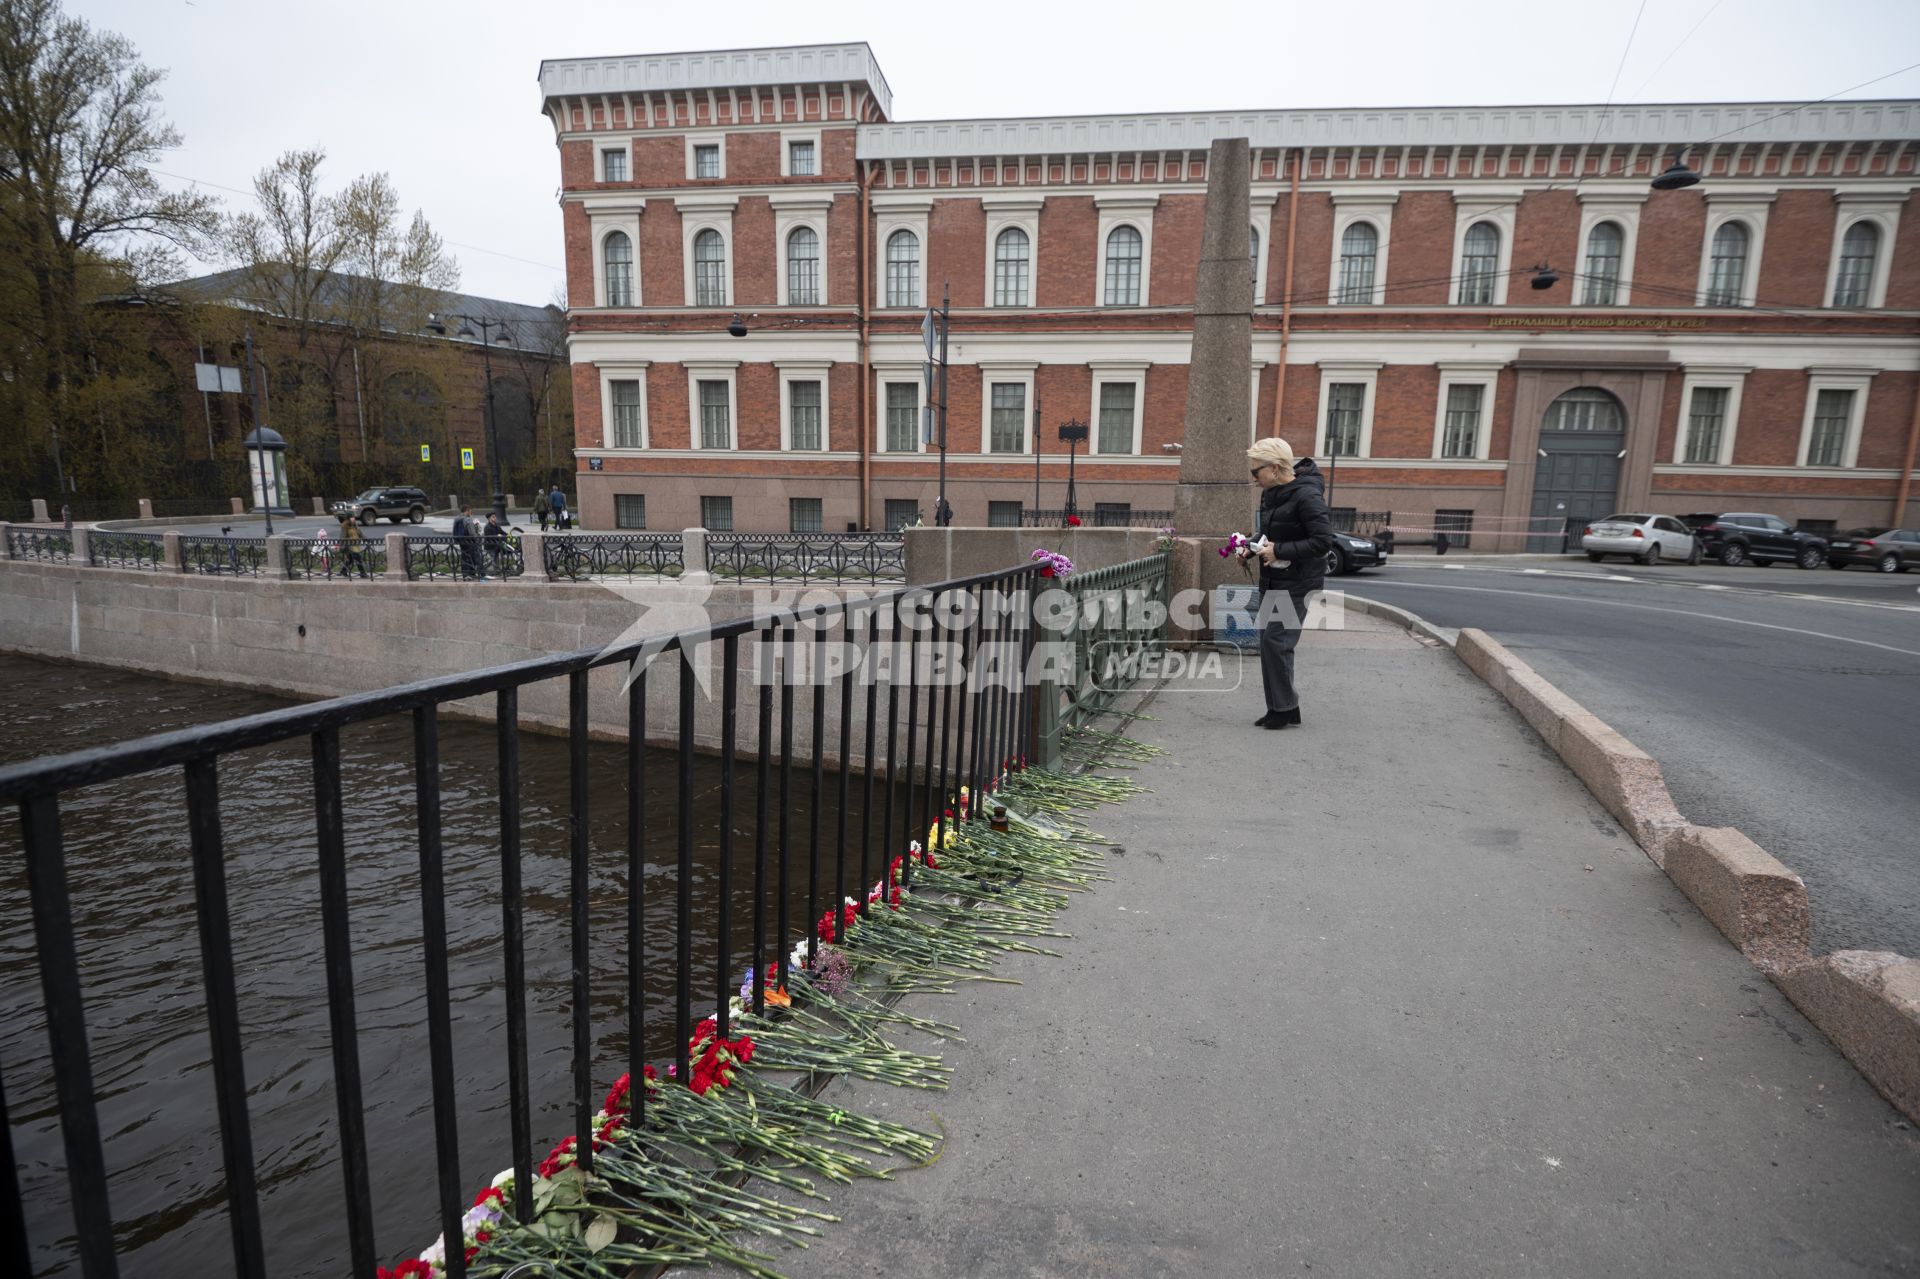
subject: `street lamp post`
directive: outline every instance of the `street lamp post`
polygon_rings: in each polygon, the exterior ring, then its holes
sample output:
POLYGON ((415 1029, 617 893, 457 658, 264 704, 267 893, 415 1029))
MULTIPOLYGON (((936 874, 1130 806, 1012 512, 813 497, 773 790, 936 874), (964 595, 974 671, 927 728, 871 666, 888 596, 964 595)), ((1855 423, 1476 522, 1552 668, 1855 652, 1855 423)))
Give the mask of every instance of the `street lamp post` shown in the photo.
MULTIPOLYGON (((483 374, 486 383, 485 420, 490 479, 492 487, 492 509, 503 528, 508 522, 507 511, 500 466, 493 383, 490 363, 490 345, 497 331, 499 339, 508 339, 507 322, 499 318, 471 316, 463 313, 456 313, 450 317, 461 321, 461 327, 455 336, 466 341, 474 338, 476 325, 483 349, 483 374)), ((438 334, 445 335, 445 325, 439 316, 430 318, 428 328, 438 334)))
POLYGON ((1066 494, 1066 515, 1070 519, 1077 515, 1075 480, 1075 459, 1077 443, 1088 438, 1089 426, 1075 418, 1059 427, 1059 439, 1069 445, 1069 476, 1066 494))

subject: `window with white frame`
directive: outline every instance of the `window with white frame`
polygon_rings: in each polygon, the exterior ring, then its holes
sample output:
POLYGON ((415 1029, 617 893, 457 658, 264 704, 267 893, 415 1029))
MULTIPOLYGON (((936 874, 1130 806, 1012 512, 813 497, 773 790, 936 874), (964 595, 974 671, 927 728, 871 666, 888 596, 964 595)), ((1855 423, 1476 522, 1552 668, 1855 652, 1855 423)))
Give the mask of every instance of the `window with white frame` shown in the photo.
POLYGON ((787 259, 788 303, 792 305, 817 305, 821 302, 819 238, 812 226, 801 226, 794 229, 787 238, 787 259))
POLYGON ((628 180, 628 151, 624 148, 601 150, 602 180, 608 182, 623 182, 628 180))
POLYGON ((1375 269, 1379 243, 1378 233, 1370 222, 1356 221, 1348 225, 1342 236, 1338 287, 1336 302, 1342 305, 1357 305, 1372 304, 1375 296, 1375 269))
POLYGON ((1621 228, 1615 222, 1605 221, 1592 226, 1587 238, 1583 284, 1582 303, 1588 305, 1612 306, 1617 305, 1624 238, 1621 228))
POLYGON ((887 532, 896 532, 917 522, 920 518, 918 503, 912 499, 889 498, 884 500, 884 519, 887 532))
POLYGON ((1140 304, 1143 257, 1143 242, 1139 231, 1132 226, 1123 224, 1114 228, 1107 237, 1105 271, 1105 304, 1119 306, 1136 306, 1140 304))
POLYGON ((1025 229, 1009 226, 995 237, 993 261, 994 267, 993 305, 1004 307, 1028 306, 1031 244, 1025 229))
POLYGON ((1720 463, 1728 429, 1731 388, 1723 386, 1694 386, 1689 399, 1682 461, 1687 464, 1716 464, 1720 463))
POLYGON ((1861 219, 1848 226, 1842 237, 1833 290, 1832 305, 1836 307, 1865 307, 1871 305, 1876 264, 1880 241, 1879 227, 1873 220, 1861 219))
POLYGON ((1019 382, 993 382, 990 391, 990 424, 988 453, 1025 453, 1026 385, 1019 382))
POLYGON ((1023 504, 1019 501, 989 501, 987 526, 1018 528, 1023 524, 1023 504))
POLYGON ((1355 457, 1360 455, 1362 423, 1368 387, 1362 382, 1335 382, 1327 387, 1323 455, 1331 457, 1355 457))
POLYGON ((1464 239, 1460 265, 1459 303, 1463 305, 1492 305, 1495 300, 1495 281, 1500 261, 1500 231, 1492 222, 1480 221, 1469 226, 1464 239))
POLYGON ((615 230, 609 233, 602 242, 604 283, 607 307, 628 307, 634 305, 633 276, 633 246, 631 238, 624 232, 615 230))
POLYGON ((823 499, 816 497, 797 497, 789 499, 790 517, 790 531, 794 533, 817 533, 823 531, 823 499))
POLYGON ((697 179, 716 179, 722 176, 721 167, 721 149, 719 143, 699 143, 693 147, 694 172, 693 176, 697 179))
POLYGON ((885 452, 918 452, 920 448, 920 426, 919 385, 914 382, 888 382, 885 386, 885 452))
POLYGON ((1135 431, 1137 404, 1137 388, 1135 382, 1109 382, 1100 383, 1096 445, 1100 454, 1133 454, 1135 450, 1135 431))
POLYGON ((707 496, 703 495, 700 500, 701 508, 701 523, 703 528, 716 532, 730 532, 734 530, 732 496, 707 496))
POLYGON ((644 446, 643 437, 640 383, 637 379, 613 379, 608 382, 612 414, 612 443, 615 448, 637 449, 644 446))
POLYGON ((1728 307, 1741 305, 1744 292, 1751 235, 1744 223, 1737 221, 1726 221, 1716 229, 1711 240, 1704 304, 1709 306, 1728 307))
POLYGON ((618 494, 614 495, 615 528, 631 530, 646 530, 646 503, 644 494, 618 494))
POLYGON ((888 238, 885 249, 885 305, 889 307, 912 307, 920 305, 920 238, 912 231, 901 229, 893 232, 888 238))
POLYGON ((701 379, 697 381, 700 434, 700 447, 707 449, 730 449, 732 445, 730 394, 731 387, 729 381, 717 379, 701 379))
POLYGON ((718 231, 708 228, 696 233, 693 244, 694 306, 723 306, 727 304, 725 242, 718 231))
POLYGON ((791 141, 787 144, 788 156, 788 170, 790 176, 817 176, 817 145, 812 139, 791 141))
POLYGON ((816 451, 824 448, 824 437, 822 413, 822 383, 817 380, 789 380, 787 384, 789 400, 789 448, 798 451, 816 451))
POLYGON ((1448 386, 1442 442, 1441 457, 1456 459, 1477 458, 1480 454, 1480 439, 1486 391, 1485 384, 1461 382, 1448 386))
POLYGON ((1854 389, 1825 388, 1816 390, 1804 466, 1838 467, 1847 465, 1849 435, 1854 418, 1854 403, 1857 393, 1854 389))

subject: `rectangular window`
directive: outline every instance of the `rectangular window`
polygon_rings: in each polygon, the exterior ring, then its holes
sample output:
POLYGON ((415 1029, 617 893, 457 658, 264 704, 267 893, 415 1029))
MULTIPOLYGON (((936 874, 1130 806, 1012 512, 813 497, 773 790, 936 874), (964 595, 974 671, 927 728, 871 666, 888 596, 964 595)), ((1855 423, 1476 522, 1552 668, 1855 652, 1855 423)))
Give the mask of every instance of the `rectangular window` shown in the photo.
POLYGON ((988 505, 988 527, 1008 527, 1017 528, 1022 526, 1023 504, 1017 501, 990 501, 988 505))
POLYGON ((1849 390, 1823 389, 1818 392, 1807 460, 1809 466, 1840 466, 1844 464, 1846 441, 1855 392, 1849 390))
POLYGON ((1478 434, 1481 417, 1484 386, 1480 384, 1456 384, 1449 387, 1442 442, 1442 458, 1476 458, 1478 453, 1478 434))
POLYGON ((890 382, 886 386, 886 452, 919 452, 920 429, 919 418, 918 385, 913 383, 890 382))
POLYGON ((791 176, 816 176, 816 162, 815 145, 813 141, 794 141, 789 143, 789 170, 791 176))
POLYGON ((1098 424, 1098 452, 1105 454, 1131 454, 1134 450, 1135 385, 1130 382, 1108 382, 1100 385, 1098 424))
POLYGON ((639 381, 631 379, 617 379, 609 383, 613 415, 613 447, 637 449, 643 447, 639 381))
POLYGON ((623 182, 628 180, 628 154, 625 149, 610 149, 602 151, 603 181, 612 182, 623 182))
POLYGON ((644 494, 616 494, 614 498, 616 529, 646 530, 646 503, 644 494))
POLYGON ((694 149, 695 167, 695 177, 701 179, 720 178, 720 149, 718 144, 697 144, 694 149))
POLYGON ((729 383, 719 380, 703 380, 698 383, 701 438, 701 447, 708 449, 727 449, 732 447, 729 393, 729 383))
POLYGON ((707 530, 717 532, 733 532, 733 517, 732 498, 728 496, 702 496, 700 500, 702 525, 707 530))
POLYGON ((887 532, 896 532, 915 523, 919 518, 918 503, 911 499, 886 499, 884 505, 884 514, 887 532))
POLYGON ((1469 545, 1474 512, 1470 510, 1435 510, 1435 527, 1437 532, 1443 532, 1447 535, 1451 546, 1466 549, 1469 545))
POLYGON ((991 413, 989 453, 1023 453, 1025 449, 1025 385, 1020 383, 993 383, 991 390, 991 413))
POLYGON ((1337 532, 1352 532, 1355 526, 1357 518, 1357 508, 1351 507, 1329 507, 1329 515, 1331 527, 1337 532))
POLYGON ((1096 503, 1094 509, 1094 527, 1129 527, 1132 521, 1130 504, 1118 503, 1096 503))
POLYGON ((1730 391, 1722 387, 1695 387, 1691 394, 1684 461, 1691 464, 1715 464, 1719 462, 1730 391))
POLYGON ((822 498, 789 498, 790 516, 790 531, 796 533, 817 533, 823 531, 823 521, 822 498))
POLYGON ((1325 450, 1328 456, 1358 456, 1361 433, 1361 420, 1367 387, 1364 383, 1333 383, 1328 388, 1325 450))
POLYGON ((789 381, 790 413, 790 447, 795 450, 818 450, 822 449, 821 390, 820 381, 789 381))

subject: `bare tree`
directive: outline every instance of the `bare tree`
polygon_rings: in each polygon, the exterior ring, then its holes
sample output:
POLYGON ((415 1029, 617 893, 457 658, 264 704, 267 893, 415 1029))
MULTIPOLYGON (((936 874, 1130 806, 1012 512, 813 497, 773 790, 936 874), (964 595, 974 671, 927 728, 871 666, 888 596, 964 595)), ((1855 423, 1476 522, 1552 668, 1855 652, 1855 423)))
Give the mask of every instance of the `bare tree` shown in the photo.
POLYGON ((320 172, 326 156, 321 148, 286 152, 253 179, 257 208, 228 218, 223 229, 223 248, 246 275, 247 301, 283 319, 293 330, 297 347, 305 350, 317 326, 334 322, 335 274, 347 252, 348 239, 341 224, 338 200, 323 191, 320 172))

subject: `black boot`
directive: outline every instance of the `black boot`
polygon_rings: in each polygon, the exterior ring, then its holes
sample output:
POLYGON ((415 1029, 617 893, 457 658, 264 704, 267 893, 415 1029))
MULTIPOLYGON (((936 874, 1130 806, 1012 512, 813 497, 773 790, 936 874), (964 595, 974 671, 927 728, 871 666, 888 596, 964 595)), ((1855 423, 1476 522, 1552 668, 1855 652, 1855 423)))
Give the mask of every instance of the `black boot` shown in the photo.
POLYGON ((1302 721, 1300 709, 1296 707, 1286 712, 1271 713, 1260 721, 1260 726, 1269 729, 1282 729, 1300 725, 1302 721))
POLYGON ((1265 728, 1271 728, 1279 726, 1284 721, 1285 713, 1269 711, 1254 722, 1254 727, 1265 728))

